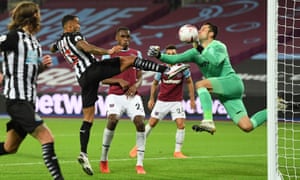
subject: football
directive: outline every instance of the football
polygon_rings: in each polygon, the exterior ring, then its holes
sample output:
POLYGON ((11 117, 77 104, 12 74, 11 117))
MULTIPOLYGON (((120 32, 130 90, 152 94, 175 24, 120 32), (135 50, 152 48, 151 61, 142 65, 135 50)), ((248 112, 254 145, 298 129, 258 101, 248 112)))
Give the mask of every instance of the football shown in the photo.
POLYGON ((196 26, 190 24, 186 24, 186 25, 181 26, 178 32, 179 40, 182 42, 187 43, 191 43, 197 41, 198 35, 198 30, 196 26))

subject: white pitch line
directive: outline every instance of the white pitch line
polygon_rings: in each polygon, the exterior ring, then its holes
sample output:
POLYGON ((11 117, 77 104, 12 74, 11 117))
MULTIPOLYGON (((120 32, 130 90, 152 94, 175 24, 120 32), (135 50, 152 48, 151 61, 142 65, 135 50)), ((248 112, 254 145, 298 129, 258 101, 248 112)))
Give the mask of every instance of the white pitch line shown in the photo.
MULTIPOLYGON (((207 156, 190 156, 187 158, 186 159, 207 159, 226 158, 243 158, 262 157, 266 157, 266 154, 247 154, 243 155, 225 155, 207 156)), ((45 164, 42 162, 32 162, 30 163, 10 163, 0 164, 0 167, 15 166, 25 166, 38 165, 45 164)), ((147 158, 143 159, 146 161, 157 160, 178 160, 177 158, 169 157, 162 157, 158 158, 147 158)), ((111 159, 108 161, 130 161, 137 160, 134 158, 126 158, 122 159, 111 159)), ((60 165, 61 164, 64 164, 77 163, 77 161, 65 161, 59 160, 60 165)), ((90 162, 98 162, 101 160, 90 160, 90 162)), ((185 160, 184 159, 180 159, 183 160, 185 160)))

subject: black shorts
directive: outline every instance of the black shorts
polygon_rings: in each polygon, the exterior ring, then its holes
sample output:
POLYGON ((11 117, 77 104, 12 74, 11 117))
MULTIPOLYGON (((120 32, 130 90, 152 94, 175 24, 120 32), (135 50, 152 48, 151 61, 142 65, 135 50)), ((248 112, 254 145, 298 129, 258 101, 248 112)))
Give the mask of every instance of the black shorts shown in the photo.
POLYGON ((7 124, 7 131, 11 129, 14 129, 21 137, 25 137, 27 133, 32 133, 39 125, 43 124, 43 120, 36 114, 35 109, 34 103, 23 100, 11 100, 7 99, 6 102, 6 108, 7 112, 11 118, 11 119, 7 124))
POLYGON ((120 68, 120 58, 116 57, 116 58, 109 59, 102 61, 94 63, 89 67, 87 69, 81 76, 78 82, 81 87, 82 102, 83 108, 94 106, 94 105, 98 98, 98 90, 100 81, 111 77, 120 73, 121 73, 120 68))

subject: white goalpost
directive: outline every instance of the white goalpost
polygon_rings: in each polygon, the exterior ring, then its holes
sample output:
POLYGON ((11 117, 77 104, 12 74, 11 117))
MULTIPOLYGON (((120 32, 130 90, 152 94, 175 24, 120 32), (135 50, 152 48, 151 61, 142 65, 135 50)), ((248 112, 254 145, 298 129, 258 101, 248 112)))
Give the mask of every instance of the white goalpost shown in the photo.
POLYGON ((268 180, 276 180, 280 179, 279 176, 279 172, 277 166, 277 138, 276 134, 278 125, 277 122, 277 107, 275 106, 276 102, 277 92, 277 61, 278 57, 277 48, 277 38, 275 38, 277 34, 277 15, 276 17, 277 11, 277 0, 268 0, 267 3, 267 80, 267 107, 268 111, 267 132, 267 140, 268 144, 267 148, 268 156, 268 180))
POLYGON ((267 3, 267 104, 268 114, 267 131, 268 151, 268 180, 277 180, 282 179, 295 180, 300 179, 300 110, 299 106, 300 100, 300 17, 300 0, 268 0, 267 3))

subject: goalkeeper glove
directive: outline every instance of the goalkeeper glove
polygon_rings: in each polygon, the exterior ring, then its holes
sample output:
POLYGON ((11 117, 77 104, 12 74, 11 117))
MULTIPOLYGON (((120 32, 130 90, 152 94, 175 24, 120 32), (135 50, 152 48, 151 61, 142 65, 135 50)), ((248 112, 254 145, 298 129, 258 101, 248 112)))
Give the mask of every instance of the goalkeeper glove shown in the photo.
POLYGON ((153 57, 160 58, 161 54, 160 52, 160 48, 161 47, 152 45, 150 46, 149 47, 147 54, 149 57, 153 57))

